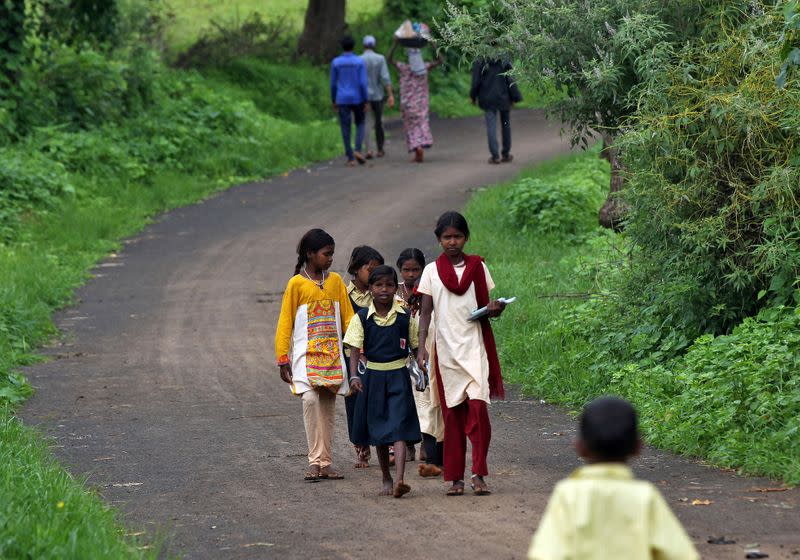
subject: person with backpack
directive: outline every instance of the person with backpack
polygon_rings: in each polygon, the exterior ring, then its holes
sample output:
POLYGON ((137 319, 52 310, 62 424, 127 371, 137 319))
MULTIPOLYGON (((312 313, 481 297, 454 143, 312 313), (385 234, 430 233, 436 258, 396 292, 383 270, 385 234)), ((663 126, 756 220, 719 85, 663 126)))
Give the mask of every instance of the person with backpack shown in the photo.
POLYGON ((481 59, 474 62, 472 69, 472 83, 470 91, 470 97, 473 104, 477 104, 484 112, 485 116, 488 144, 490 153, 489 164, 495 164, 512 161, 511 144, 510 110, 514 104, 522 101, 522 96, 514 80, 510 74, 512 67, 508 61, 497 59, 481 59), (502 132, 502 150, 498 150, 497 133, 497 116, 499 112, 502 132))

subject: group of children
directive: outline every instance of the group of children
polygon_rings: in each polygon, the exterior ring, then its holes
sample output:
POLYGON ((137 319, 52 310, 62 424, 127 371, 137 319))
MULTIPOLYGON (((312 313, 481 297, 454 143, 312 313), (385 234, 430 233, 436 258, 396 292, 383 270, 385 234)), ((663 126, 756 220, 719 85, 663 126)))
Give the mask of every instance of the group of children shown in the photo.
MULTIPOLYGON (((416 444, 422 440, 420 476, 443 476, 450 484, 447 496, 463 496, 467 437, 472 445, 471 489, 477 496, 491 493, 485 480, 491 431, 487 405, 492 397, 504 398, 502 376, 489 318, 501 315, 505 304, 488 296, 495 285, 482 257, 463 253, 470 229, 463 215, 450 211, 440 216, 434 231, 443 253, 429 264, 418 249, 405 249, 396 261, 400 276, 373 247, 361 246, 354 248, 347 270, 353 280, 347 287, 339 275, 330 271, 336 244, 331 236, 319 228, 304 234, 297 248, 298 262, 284 294, 276 336, 276 353, 281 379, 290 385, 293 393, 301 396, 308 447, 307 481, 344 478, 332 465, 332 442, 336 394, 345 396, 349 437, 355 448, 357 468, 368 467, 371 447, 375 447, 382 474, 381 494, 400 498, 411 490, 405 479, 405 465, 416 444), (423 393, 413 389, 408 368, 411 359, 430 376, 430 384, 423 393), (469 315, 479 307, 486 307, 486 316, 472 322, 469 315), (394 479, 389 468, 393 461, 396 469, 394 479)), ((653 484, 635 480, 624 463, 640 449, 635 410, 626 401, 608 397, 589 404, 581 417, 577 451, 589 463, 556 487, 529 550, 529 559, 606 558, 699 558, 691 542, 653 484)))

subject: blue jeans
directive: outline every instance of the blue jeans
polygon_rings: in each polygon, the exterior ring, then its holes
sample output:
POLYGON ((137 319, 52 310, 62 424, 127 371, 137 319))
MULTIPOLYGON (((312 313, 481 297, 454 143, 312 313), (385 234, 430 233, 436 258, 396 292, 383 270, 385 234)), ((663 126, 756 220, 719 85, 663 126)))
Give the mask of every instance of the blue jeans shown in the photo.
POLYGON ((502 157, 508 157, 511 149, 511 141, 510 110, 486 110, 485 115, 488 144, 492 158, 497 159, 501 156, 498 150, 497 133, 497 113, 499 112, 501 120, 502 136, 502 157))
POLYGON ((363 103, 356 105, 338 105, 338 113, 342 137, 346 154, 349 161, 354 160, 354 153, 351 144, 351 113, 354 118, 356 127, 355 151, 361 152, 362 144, 364 140, 365 128, 365 113, 363 103))

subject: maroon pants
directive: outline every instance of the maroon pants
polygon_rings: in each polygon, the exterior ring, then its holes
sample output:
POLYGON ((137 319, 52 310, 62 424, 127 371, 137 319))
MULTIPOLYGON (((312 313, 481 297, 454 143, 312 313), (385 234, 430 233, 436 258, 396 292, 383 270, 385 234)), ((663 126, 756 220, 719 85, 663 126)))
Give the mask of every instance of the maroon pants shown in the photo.
POLYGON ((444 479, 448 481, 464 480, 466 457, 466 441, 468 437, 472 447, 472 474, 480 476, 488 475, 487 455, 491 438, 491 428, 486 401, 468 399, 453 408, 448 408, 446 404, 443 385, 437 368, 437 382, 444 422, 444 479))

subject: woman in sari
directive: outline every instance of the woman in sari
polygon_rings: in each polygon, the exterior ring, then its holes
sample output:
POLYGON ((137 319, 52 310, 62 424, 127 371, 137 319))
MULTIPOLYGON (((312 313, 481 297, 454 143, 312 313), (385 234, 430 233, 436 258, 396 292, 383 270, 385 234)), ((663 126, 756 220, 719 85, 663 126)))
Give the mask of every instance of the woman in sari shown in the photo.
POLYGON ((419 163, 424 162, 424 149, 431 147, 433 143, 429 120, 429 99, 428 76, 429 70, 441 64, 443 60, 441 54, 432 62, 424 62, 420 48, 405 48, 409 62, 405 63, 394 60, 394 55, 398 42, 396 38, 387 56, 387 62, 394 65, 399 72, 400 92, 400 102, 403 119, 405 139, 408 151, 414 155, 412 161, 419 163))

